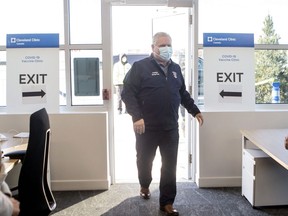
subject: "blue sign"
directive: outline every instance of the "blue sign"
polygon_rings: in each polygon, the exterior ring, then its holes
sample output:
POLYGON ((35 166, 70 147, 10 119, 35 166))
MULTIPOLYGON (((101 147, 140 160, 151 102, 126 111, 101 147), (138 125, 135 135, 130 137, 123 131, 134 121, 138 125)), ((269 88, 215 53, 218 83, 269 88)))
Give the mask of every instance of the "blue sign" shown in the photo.
POLYGON ((6 48, 55 48, 59 47, 59 34, 7 34, 6 39, 6 48))
POLYGON ((236 33, 204 33, 203 35, 203 39, 204 47, 254 47, 254 34, 236 33))

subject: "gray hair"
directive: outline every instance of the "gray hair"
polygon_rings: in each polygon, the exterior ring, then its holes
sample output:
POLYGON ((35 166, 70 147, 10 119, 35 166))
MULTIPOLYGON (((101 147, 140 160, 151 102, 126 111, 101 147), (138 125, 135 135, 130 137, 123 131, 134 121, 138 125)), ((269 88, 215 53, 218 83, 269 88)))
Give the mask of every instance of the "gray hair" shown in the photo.
POLYGON ((152 39, 152 44, 155 45, 159 38, 162 37, 169 37, 172 42, 172 39, 170 35, 168 33, 164 32, 159 32, 155 34, 154 35, 152 39))

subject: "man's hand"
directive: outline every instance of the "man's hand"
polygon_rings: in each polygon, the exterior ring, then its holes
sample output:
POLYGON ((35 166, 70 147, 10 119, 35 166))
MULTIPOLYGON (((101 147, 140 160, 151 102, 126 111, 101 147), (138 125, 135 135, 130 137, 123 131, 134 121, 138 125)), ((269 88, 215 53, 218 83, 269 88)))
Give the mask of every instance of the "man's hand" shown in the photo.
POLYGON ((202 114, 200 113, 198 113, 195 117, 197 120, 200 126, 202 126, 204 122, 204 118, 202 114))
POLYGON ((20 212, 20 205, 19 201, 13 198, 10 198, 11 201, 13 206, 13 211, 12 216, 18 216, 20 212))
POLYGON ((141 119, 133 123, 134 131, 139 134, 141 135, 141 134, 145 133, 145 126, 144 119, 141 119))

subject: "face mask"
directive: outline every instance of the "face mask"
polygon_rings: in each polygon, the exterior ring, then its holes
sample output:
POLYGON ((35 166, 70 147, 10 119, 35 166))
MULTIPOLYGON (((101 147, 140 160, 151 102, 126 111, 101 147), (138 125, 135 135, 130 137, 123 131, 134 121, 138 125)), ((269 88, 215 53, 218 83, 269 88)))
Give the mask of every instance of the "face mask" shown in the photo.
POLYGON ((122 57, 121 61, 123 65, 127 63, 127 58, 126 57, 122 57))
POLYGON ((172 47, 164 46, 166 47, 160 47, 159 50, 160 54, 159 55, 163 60, 167 61, 171 58, 172 54, 173 50, 172 52, 172 47))

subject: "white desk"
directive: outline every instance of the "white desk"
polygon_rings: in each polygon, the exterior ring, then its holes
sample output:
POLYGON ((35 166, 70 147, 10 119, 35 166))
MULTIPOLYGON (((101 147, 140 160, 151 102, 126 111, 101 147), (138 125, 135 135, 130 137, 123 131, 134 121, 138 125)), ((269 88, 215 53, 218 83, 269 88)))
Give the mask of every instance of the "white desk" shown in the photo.
POLYGON ((13 138, 13 134, 7 133, 1 133, 3 134, 9 139, 6 141, 2 141, 0 142, 2 153, 3 151, 2 158, 2 162, 5 167, 5 169, 7 173, 13 169, 13 167, 20 161, 17 159, 12 159, 5 157, 3 157, 6 153, 19 150, 23 150, 27 149, 27 143, 28 139, 26 137, 25 139, 21 138, 13 138))
MULTIPOLYGON (((3 165, 5 168, 5 172, 8 173, 6 180, 10 188, 16 188, 18 184, 18 180, 21 167, 20 160, 18 159, 11 159, 8 157, 1 157, 3 165)), ((0 142, 2 152, 3 150, 3 155, 9 152, 19 150, 23 150, 27 149, 28 138, 13 138, 13 134, 11 133, 1 133, 4 134, 8 139, 9 140, 0 142)))
POLYGON ((243 155, 242 160, 242 195, 246 197, 253 207, 259 206, 288 205, 288 150, 285 149, 284 140, 288 133, 288 129, 262 129, 258 130, 241 130, 243 155))

